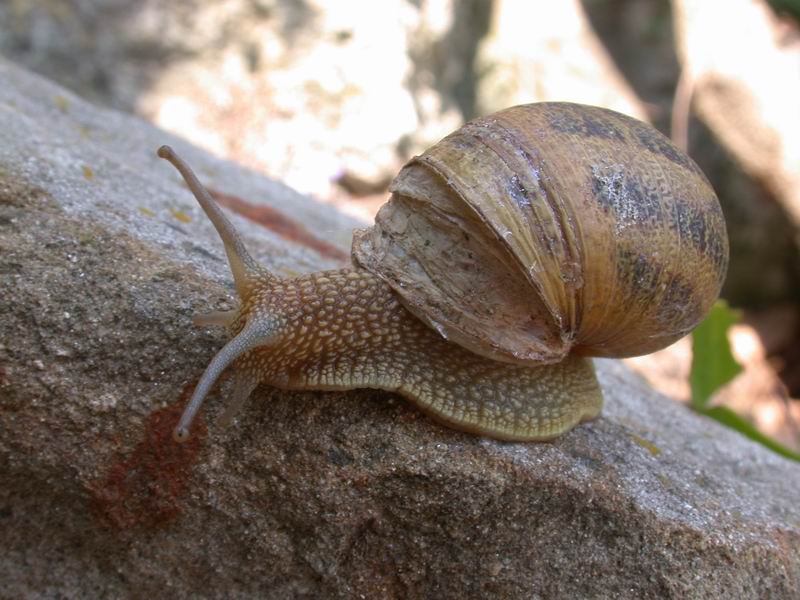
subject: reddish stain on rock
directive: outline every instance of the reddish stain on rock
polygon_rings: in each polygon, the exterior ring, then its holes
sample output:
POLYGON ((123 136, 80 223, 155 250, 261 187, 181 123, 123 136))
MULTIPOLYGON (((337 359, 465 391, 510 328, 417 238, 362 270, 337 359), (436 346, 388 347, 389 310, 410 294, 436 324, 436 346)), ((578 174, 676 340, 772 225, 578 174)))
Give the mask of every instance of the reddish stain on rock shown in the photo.
POLYGON ((210 194, 221 204, 257 223, 273 231, 285 239, 301 244, 314 250, 323 256, 349 263, 350 255, 338 247, 317 237, 295 221, 289 218, 277 210, 264 205, 255 205, 236 196, 209 189, 210 194))
POLYGON ((207 429, 200 416, 194 421, 191 439, 179 445, 172 438, 172 432, 194 387, 191 383, 184 389, 178 402, 150 414, 145 424, 144 437, 127 457, 120 458, 111 464, 105 475, 88 486, 92 495, 91 504, 96 513, 111 526, 122 529, 134 527, 152 528, 160 526, 182 513, 182 500, 189 489, 191 468, 204 444, 207 433, 207 429))

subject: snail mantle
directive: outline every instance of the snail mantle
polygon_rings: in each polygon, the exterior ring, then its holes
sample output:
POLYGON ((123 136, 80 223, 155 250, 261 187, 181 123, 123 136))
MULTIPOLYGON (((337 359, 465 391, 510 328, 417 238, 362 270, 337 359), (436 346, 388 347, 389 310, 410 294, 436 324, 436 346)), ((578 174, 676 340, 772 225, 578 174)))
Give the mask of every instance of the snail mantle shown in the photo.
POLYGON ((789 598, 800 595, 800 510, 795 499, 800 480, 797 466, 660 396, 615 360, 594 360, 605 403, 602 416, 544 445, 501 442, 442 427, 394 394, 374 390, 283 392, 259 386, 230 430, 202 426, 203 413, 211 424, 222 411, 222 394, 213 391, 187 445, 172 442, 172 429, 194 382, 226 338, 222 332, 190 326, 195 312, 233 307, 228 268, 216 234, 177 177, 168 178, 151 150, 166 141, 189 160, 211 190, 292 221, 294 228, 276 227, 276 216, 261 225, 228 212, 255 259, 283 277, 343 266, 332 246, 346 253, 355 223, 263 177, 215 158, 130 116, 92 106, 67 91, 0 59, 0 406, 0 579, 8 596, 118 597, 169 593, 182 597, 604 597, 637 598, 686 597, 789 598))

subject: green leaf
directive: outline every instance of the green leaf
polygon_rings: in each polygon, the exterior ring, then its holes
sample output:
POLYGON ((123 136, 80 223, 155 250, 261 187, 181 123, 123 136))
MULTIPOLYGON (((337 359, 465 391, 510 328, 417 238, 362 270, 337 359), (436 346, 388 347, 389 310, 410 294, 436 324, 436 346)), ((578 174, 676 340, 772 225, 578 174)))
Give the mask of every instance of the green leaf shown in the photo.
POLYGON ((775 452, 796 461, 800 461, 800 454, 793 451, 759 431, 754 425, 736 413, 726 407, 720 406, 717 406, 705 409, 699 409, 698 412, 706 415, 729 427, 738 431, 747 437, 765 446, 775 452))
POLYGON ((728 329, 740 320, 740 313, 730 309, 724 301, 718 300, 712 308, 708 316, 692 333, 692 346, 693 354, 690 377, 692 407, 697 410, 703 410, 713 393, 732 379, 742 371, 742 367, 736 362, 731 352, 727 336, 728 329))
POLYGON ((732 379, 742 371, 742 367, 737 363, 732 355, 727 336, 728 329, 740 320, 740 313, 731 309, 720 299, 713 307, 707 318, 694 330, 692 344, 693 352, 690 379, 692 397, 691 404, 693 409, 735 430, 781 455, 800 462, 800 455, 759 431, 753 424, 730 409, 722 406, 707 407, 708 402, 715 391, 732 379))

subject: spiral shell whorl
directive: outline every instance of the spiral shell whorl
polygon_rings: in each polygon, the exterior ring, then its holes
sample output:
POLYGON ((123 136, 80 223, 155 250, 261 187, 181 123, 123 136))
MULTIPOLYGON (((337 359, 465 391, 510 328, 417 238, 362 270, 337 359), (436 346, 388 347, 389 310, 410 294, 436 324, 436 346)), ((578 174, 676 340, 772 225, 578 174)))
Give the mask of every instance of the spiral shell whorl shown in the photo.
POLYGON ((408 163, 393 182, 391 200, 382 208, 372 229, 360 232, 353 241, 354 261, 391 284, 408 308, 446 336, 479 354, 510 362, 558 362, 568 351, 598 356, 626 356, 647 353, 669 344, 696 326, 717 297, 727 268, 728 248, 724 222, 716 196, 697 166, 651 126, 607 109, 563 103, 544 103, 515 107, 469 123, 408 163))

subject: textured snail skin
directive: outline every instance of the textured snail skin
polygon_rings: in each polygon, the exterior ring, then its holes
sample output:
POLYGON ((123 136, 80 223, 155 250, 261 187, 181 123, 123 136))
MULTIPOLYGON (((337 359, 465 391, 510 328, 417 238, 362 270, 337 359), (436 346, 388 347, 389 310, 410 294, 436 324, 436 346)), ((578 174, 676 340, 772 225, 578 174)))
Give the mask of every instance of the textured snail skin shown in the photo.
POLYGON ((590 359, 572 356, 557 364, 529 367, 494 361, 474 354, 446 340, 408 312, 388 285, 367 271, 348 269, 316 273, 285 280, 279 279, 251 259, 234 228, 185 163, 167 146, 158 151, 178 168, 223 239, 241 301, 240 309, 227 313, 215 313, 196 319, 197 324, 227 325, 235 336, 215 357, 203 375, 174 433, 177 442, 188 440, 190 424, 217 378, 231 364, 234 370, 234 393, 220 421, 227 425, 256 386, 262 383, 293 390, 339 390, 373 388, 400 393, 439 421, 458 429, 506 440, 530 441, 551 439, 600 414, 602 397, 590 359))
POLYGON ((443 339, 404 309, 389 286, 365 271, 340 270, 312 274, 290 280, 258 282, 245 301, 235 327, 240 327, 245 319, 269 321, 274 339, 270 344, 253 349, 235 361, 236 377, 246 382, 238 393, 246 394, 261 381, 285 389, 345 390, 356 388, 375 388, 400 393, 438 420, 461 429, 507 440, 539 440, 555 438, 584 420, 597 416, 603 402, 590 361, 576 356, 555 365, 530 368, 487 360, 443 339))

